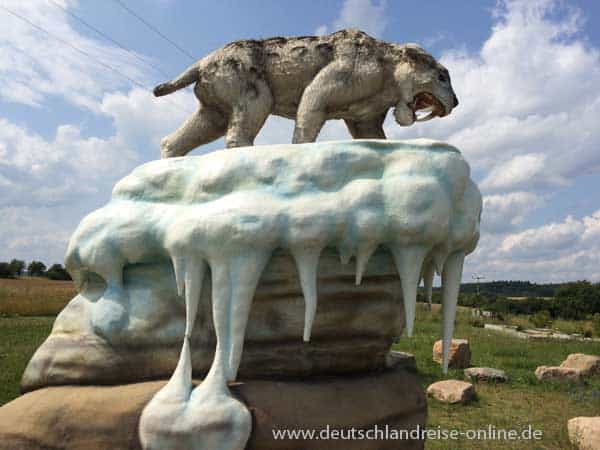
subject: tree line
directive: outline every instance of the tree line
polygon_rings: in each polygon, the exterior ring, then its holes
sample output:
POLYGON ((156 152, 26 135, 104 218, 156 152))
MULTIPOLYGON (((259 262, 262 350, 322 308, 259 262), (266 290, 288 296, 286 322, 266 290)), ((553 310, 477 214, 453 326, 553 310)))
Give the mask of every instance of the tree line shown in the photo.
POLYGON ((70 276, 64 267, 60 264, 53 264, 48 268, 43 262, 37 261, 31 261, 27 266, 25 261, 16 259, 13 259, 9 262, 0 262, 0 278, 18 278, 24 275, 26 269, 27 275, 34 277, 45 277, 54 280, 71 280, 70 276))
MULTIPOLYGON (((534 315, 542 312, 552 319, 560 318, 568 320, 579 320, 596 318, 600 317, 600 283, 592 283, 586 280, 551 284, 537 284, 524 281, 504 281, 479 283, 479 294, 475 283, 462 284, 458 304, 462 306, 471 307, 494 312, 501 315, 509 314, 516 315, 534 315)), ((441 293, 439 288, 433 288, 433 302, 440 303, 441 293)), ((419 292, 419 299, 424 302, 424 293, 422 287, 419 292)))

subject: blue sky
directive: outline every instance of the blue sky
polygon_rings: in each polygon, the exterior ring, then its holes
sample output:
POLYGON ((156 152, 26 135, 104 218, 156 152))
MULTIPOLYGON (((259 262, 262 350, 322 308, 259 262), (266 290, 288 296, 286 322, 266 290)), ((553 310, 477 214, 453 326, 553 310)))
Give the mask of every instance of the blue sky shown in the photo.
MULTIPOLYGON (((126 5, 197 59, 234 39, 324 33, 355 26, 387 41, 420 43, 448 67, 461 105, 448 117, 402 129, 388 117, 385 127, 389 138, 431 137, 448 141, 462 150, 484 195, 483 234, 478 250, 467 259, 465 281, 475 273, 490 279, 529 279, 537 281, 560 281, 585 278, 600 282, 600 126, 600 3, 589 1, 444 2, 357 0, 323 1, 239 1, 123 0, 126 5)), ((0 261, 13 258, 40 259, 48 263, 61 262, 70 234, 84 215, 108 201, 113 184, 137 165, 158 157, 160 138, 176 128, 195 107, 195 99, 189 89, 158 100, 138 85, 151 86, 183 71, 192 61, 113 1, 0 0, 1 5, 67 42, 57 41, 0 8, 0 261), (79 23, 69 13, 75 14, 134 52, 129 54, 79 23), (137 84, 104 67, 109 64, 137 84), (93 57, 83 56, 69 44, 93 57)), ((290 142, 293 123, 280 118, 270 118, 257 140, 258 144, 290 142)), ((331 121, 321 133, 320 140, 348 138, 344 125, 331 121)), ((193 152, 197 154, 224 146, 221 140, 193 152)))

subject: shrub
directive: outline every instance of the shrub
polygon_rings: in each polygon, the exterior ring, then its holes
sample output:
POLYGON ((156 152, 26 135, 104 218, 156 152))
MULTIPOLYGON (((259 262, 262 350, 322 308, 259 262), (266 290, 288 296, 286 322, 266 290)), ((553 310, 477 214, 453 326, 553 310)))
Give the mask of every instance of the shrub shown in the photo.
POLYGON ((67 271, 63 268, 61 264, 54 264, 46 271, 45 276, 50 279, 55 280, 71 280, 71 278, 67 271))
POLYGON ((14 276, 10 267, 10 264, 6 262, 0 262, 0 278, 14 278, 14 276))
POLYGON ((547 310, 542 310, 532 315, 530 319, 531 323, 537 328, 547 328, 552 322, 550 314, 547 310))

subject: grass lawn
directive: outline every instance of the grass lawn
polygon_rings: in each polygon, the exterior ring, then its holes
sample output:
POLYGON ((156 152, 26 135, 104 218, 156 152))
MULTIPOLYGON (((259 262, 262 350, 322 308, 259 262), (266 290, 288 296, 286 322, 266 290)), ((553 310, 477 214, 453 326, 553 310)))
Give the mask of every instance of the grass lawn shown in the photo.
POLYGON ((18 279, 0 279, 0 405, 6 403, 19 395, 19 385, 21 376, 27 363, 37 348, 49 334, 56 315, 76 293, 72 281, 56 281, 45 278, 23 277, 18 279))
MULTIPOLYGON (((470 326, 467 321, 469 312, 459 312, 454 338, 466 338, 470 342, 473 366, 486 366, 506 370, 510 382, 504 384, 492 385, 476 384, 477 400, 469 405, 445 405, 430 398, 428 427, 432 428, 457 429, 463 431, 471 429, 487 429, 490 424, 497 429, 521 429, 529 425, 543 432, 543 439, 539 441, 455 441, 428 441, 426 449, 549 449, 571 449, 566 426, 568 419, 578 416, 600 416, 600 377, 587 381, 583 386, 574 383, 540 382, 534 376, 535 368, 540 365, 558 365, 571 353, 583 353, 600 355, 600 343, 550 340, 536 341, 524 340, 470 326)), ((447 376, 443 375, 439 366, 432 361, 432 347, 435 341, 440 338, 441 320, 439 311, 429 312, 419 307, 412 339, 404 337, 394 348, 415 354, 419 373, 424 388, 432 382, 448 378, 463 379, 462 370, 450 370, 447 376)))
MULTIPOLYGON (((467 405, 449 406, 429 399, 429 428, 456 429, 462 431, 474 429, 486 429, 491 425, 498 429, 521 429, 529 425, 543 432, 543 439, 539 441, 442 441, 428 440, 426 449, 460 450, 465 449, 571 449, 568 438, 566 424, 570 417, 600 415, 600 377, 582 385, 540 382, 534 376, 534 369, 540 365, 558 365, 571 353, 584 353, 600 355, 600 343, 573 341, 527 341, 468 325, 469 311, 459 310, 455 337, 469 339, 472 353, 472 365, 493 367, 505 370, 510 378, 509 383, 496 385, 476 384, 477 400, 467 405)), ((58 312, 75 293, 71 282, 59 282, 42 279, 23 279, 19 280, 0 280, 0 405, 18 396, 21 374, 33 353, 49 333, 54 320, 54 316, 38 317, 58 312)), ((441 318, 437 304, 432 313, 419 307, 413 338, 403 337, 394 348, 415 354, 419 373, 424 388, 431 383, 446 378, 463 379, 462 370, 451 370, 447 377, 442 375, 440 367, 431 360, 433 342, 440 338, 441 318)))
POLYGON ((29 360, 37 348, 49 334, 55 317, 0 317, 0 405, 5 403, 17 397, 20 393, 19 387, 21 376, 29 360))

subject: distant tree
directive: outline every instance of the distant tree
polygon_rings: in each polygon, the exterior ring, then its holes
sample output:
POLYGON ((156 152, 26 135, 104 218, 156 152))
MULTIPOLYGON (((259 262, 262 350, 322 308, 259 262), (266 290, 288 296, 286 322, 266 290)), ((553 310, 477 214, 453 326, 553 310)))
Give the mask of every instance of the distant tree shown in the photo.
POLYGON ((45 272, 45 276, 53 280, 71 280, 69 273, 65 270, 61 264, 54 264, 45 272))
POLYGON ((32 261, 28 266, 28 272, 29 276, 44 276, 46 269, 46 268, 45 264, 39 261, 32 261))
POLYGON ((6 262, 0 262, 0 278, 14 278, 14 276, 11 271, 10 264, 6 262))
POLYGON ((14 277, 19 277, 22 275, 25 268, 25 261, 22 260, 12 259, 10 263, 9 262, 10 269, 14 277))
POLYGON ((557 290, 552 306, 552 316, 578 320, 584 319, 589 315, 600 313, 600 286, 584 280, 575 282, 565 283, 557 290))

